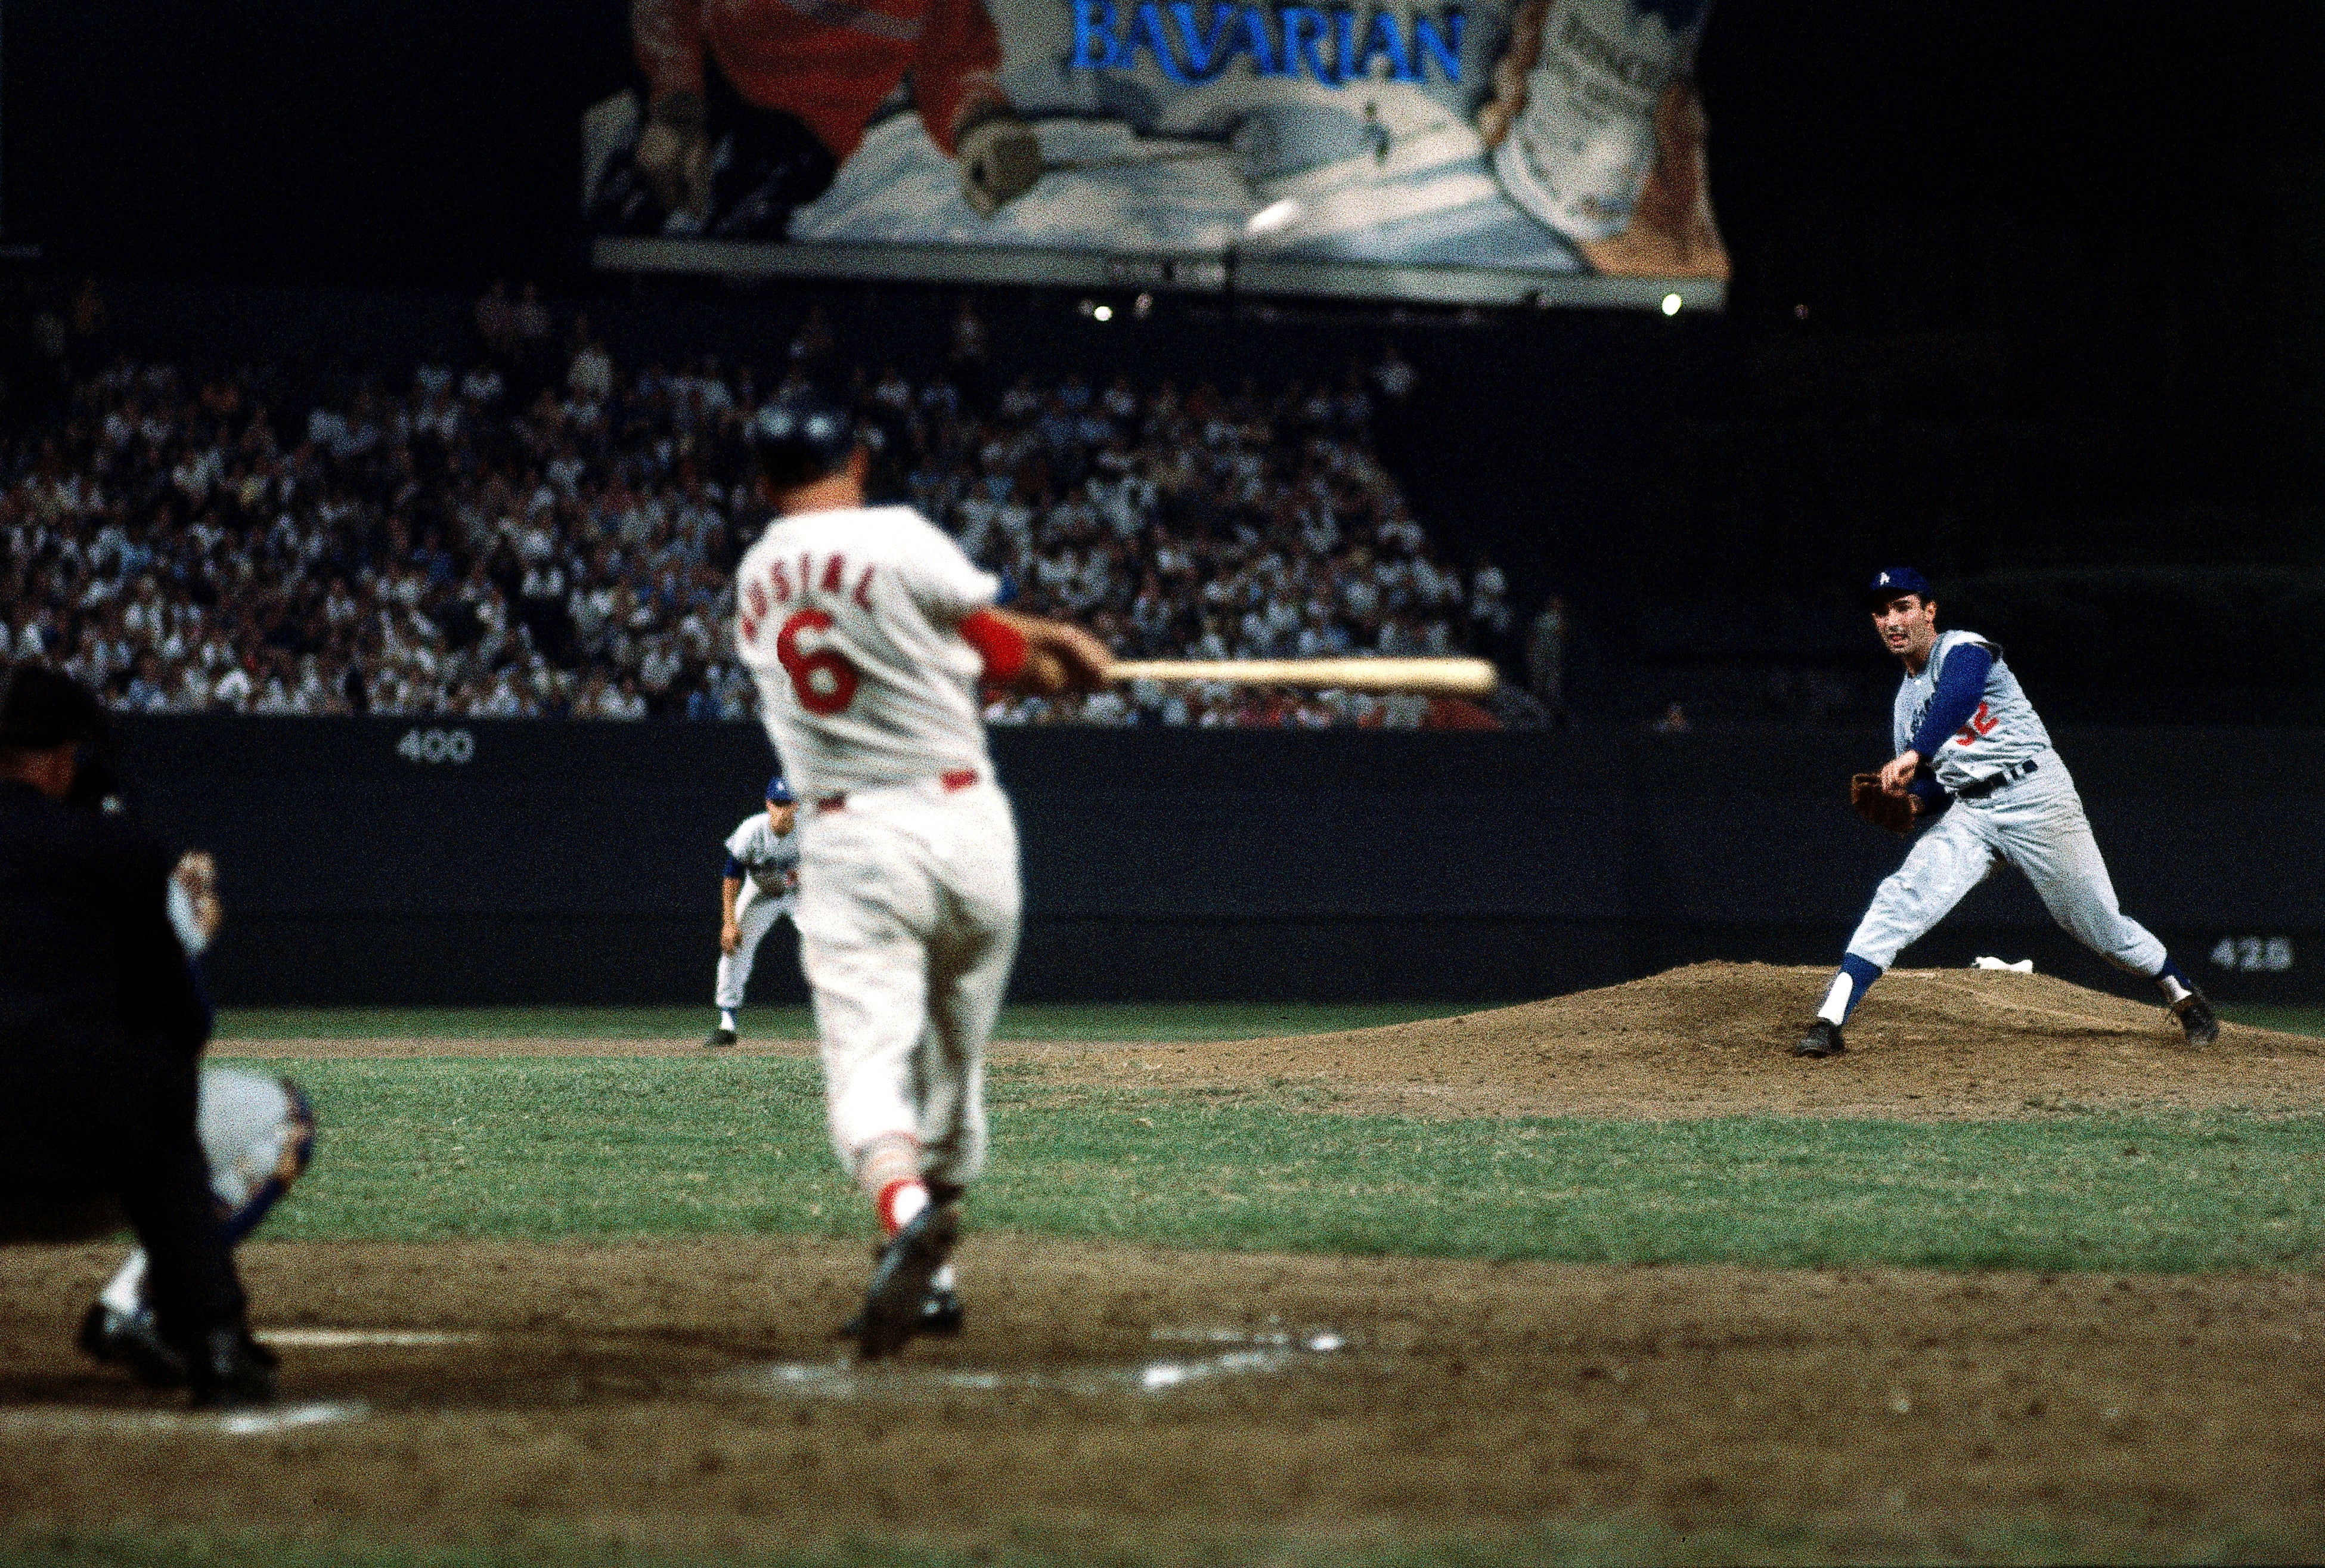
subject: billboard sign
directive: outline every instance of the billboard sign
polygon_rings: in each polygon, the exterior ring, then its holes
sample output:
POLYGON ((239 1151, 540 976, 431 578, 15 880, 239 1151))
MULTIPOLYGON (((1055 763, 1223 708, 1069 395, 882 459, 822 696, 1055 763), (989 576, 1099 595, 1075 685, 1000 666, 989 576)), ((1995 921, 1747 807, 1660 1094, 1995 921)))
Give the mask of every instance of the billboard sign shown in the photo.
POLYGON ((617 267, 1099 283, 1455 300, 1718 304, 1728 266, 1703 181, 1705 125, 1691 71, 1709 0, 1526 0, 1512 8, 1422 0, 1402 8, 1228 0, 632 0, 630 28, 641 80, 584 116, 584 206, 599 264, 617 267))

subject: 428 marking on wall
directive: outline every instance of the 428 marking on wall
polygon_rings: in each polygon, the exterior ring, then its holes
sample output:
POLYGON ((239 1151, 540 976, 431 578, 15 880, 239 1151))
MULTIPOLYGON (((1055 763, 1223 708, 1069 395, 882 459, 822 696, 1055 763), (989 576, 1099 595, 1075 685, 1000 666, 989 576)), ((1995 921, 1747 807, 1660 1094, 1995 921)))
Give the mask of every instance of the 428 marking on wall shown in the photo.
POLYGON ((469 762, 475 754, 475 741, 472 733, 465 728, 413 728, 405 731, 394 747, 395 754, 410 762, 426 765, 461 765, 469 762))
POLYGON ((2245 937, 2223 937, 2208 955, 2211 963, 2225 969, 2246 972, 2283 972, 2294 967, 2294 951, 2290 936, 2245 937))

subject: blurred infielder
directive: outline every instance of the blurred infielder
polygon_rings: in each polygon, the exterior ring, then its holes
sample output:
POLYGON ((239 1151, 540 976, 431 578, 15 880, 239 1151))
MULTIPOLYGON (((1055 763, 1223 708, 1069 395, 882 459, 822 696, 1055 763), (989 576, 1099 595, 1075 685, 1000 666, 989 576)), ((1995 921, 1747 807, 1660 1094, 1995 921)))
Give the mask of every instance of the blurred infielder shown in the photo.
POLYGON ((2151 932, 2123 914, 2071 777, 1997 647, 1970 632, 1936 630, 1937 606, 1921 572, 1894 567, 1877 573, 1866 594, 1876 632, 1906 668, 1892 714, 1895 756, 1879 773, 1853 780, 1853 802, 1866 817, 1903 833, 1929 823, 1898 870, 1883 882, 1852 938, 1818 1018, 1792 1049, 1795 1055, 1829 1058, 1846 1050, 1840 1028, 1866 989, 1909 944, 1928 932, 1975 886, 2005 861, 2022 870, 2061 927, 2116 966, 2154 980, 2191 1046, 2209 1045, 2219 1032, 2214 1012, 2151 932))
POLYGON ((721 881, 721 925, 715 997, 720 1020, 705 1043, 711 1047, 733 1046, 737 1041, 736 1009, 742 1007, 757 947, 780 916, 794 915, 800 856, 794 796, 780 775, 766 786, 765 809, 743 821, 725 842, 727 856, 721 881))
POLYGON ((959 1227, 957 1204, 987 1155, 982 1062, 1016 947, 1021 905, 1015 821, 988 756, 979 700, 980 681, 1042 695, 1104 684, 1110 655, 1079 628, 996 608, 996 579, 977 569, 949 537, 909 507, 865 507, 866 459, 843 411, 811 393, 795 393, 764 407, 751 427, 764 489, 778 515, 737 568, 736 645, 758 683, 763 718, 803 809, 797 923, 819 1030, 833 1146, 875 1207, 886 1237, 860 1313, 841 1330, 870 1359, 892 1353, 915 1334, 950 1331, 960 1322, 948 1263, 959 1227))

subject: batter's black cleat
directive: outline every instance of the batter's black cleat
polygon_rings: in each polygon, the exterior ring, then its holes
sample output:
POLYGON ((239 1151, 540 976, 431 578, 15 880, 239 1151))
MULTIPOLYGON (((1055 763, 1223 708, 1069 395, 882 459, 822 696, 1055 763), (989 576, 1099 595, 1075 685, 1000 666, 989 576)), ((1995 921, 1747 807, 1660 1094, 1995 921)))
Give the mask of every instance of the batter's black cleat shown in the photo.
MULTIPOLYGON (((922 1301, 918 1324, 912 1331, 913 1337, 955 1337, 961 1332, 965 1324, 965 1308, 957 1291, 947 1287, 932 1286, 922 1301)), ((866 1317, 860 1313, 843 1325, 837 1337, 861 1341, 864 1331, 866 1317)))
POLYGON ((2204 997, 2199 992, 2191 989, 2188 995, 2171 1007, 2170 1013, 2178 1023, 2191 1046, 2200 1048, 2210 1045, 2218 1039, 2219 1029, 2218 1020, 2204 997))
POLYGON ((958 1238, 959 1217, 953 1209, 931 1204, 899 1230, 882 1249, 860 1313, 843 1328, 843 1334, 857 1341, 862 1357, 876 1360, 893 1354, 915 1335, 929 1331, 927 1311, 933 1277, 949 1258, 958 1238))
POLYGON ((79 1349, 94 1359, 125 1368, 138 1382, 153 1388, 185 1387, 192 1378, 187 1359, 158 1336, 149 1307, 125 1315, 100 1303, 93 1304, 85 1314, 76 1340, 79 1349))
POLYGON ((1844 1053, 1847 1049, 1839 1026, 1821 1018, 1815 1021, 1791 1050, 1796 1057, 1826 1058, 1844 1053))
POLYGON ((203 1336, 191 1364, 191 1405, 197 1408, 226 1409, 255 1407, 271 1404, 275 1400, 277 1358, 238 1324, 212 1330, 203 1336))
POLYGON ((959 1335, 965 1324, 965 1309, 957 1290, 935 1286, 922 1299, 920 1322, 915 1332, 920 1336, 949 1337, 959 1335))
POLYGON ((720 1048, 736 1046, 738 1037, 736 1031, 721 1026, 713 1030, 703 1042, 705 1048, 720 1048))

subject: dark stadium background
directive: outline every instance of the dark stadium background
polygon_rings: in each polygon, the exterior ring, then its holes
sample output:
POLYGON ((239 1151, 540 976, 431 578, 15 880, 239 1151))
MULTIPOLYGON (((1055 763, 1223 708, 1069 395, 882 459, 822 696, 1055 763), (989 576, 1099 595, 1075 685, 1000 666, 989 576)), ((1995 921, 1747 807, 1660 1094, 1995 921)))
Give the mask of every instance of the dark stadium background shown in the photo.
MULTIPOLYGON (((1638 727, 1675 700, 1716 725, 1798 726, 1764 695, 1783 672, 1821 671, 1846 697, 1793 756, 1842 756, 1878 734, 1894 671, 1866 635, 1854 596, 1869 566, 1911 560, 1939 580, 1952 617, 1999 639, 2054 724, 2141 727, 2134 755, 2089 762, 2144 802, 2197 778, 2231 835, 2275 809, 2249 795, 2325 716, 2325 528, 2319 525, 2320 11, 2293 3, 2212 10, 1720 0, 1702 47, 1713 196, 1737 272, 1725 313, 1450 309, 1162 295, 1148 319, 1093 322, 1076 291, 982 291, 998 368, 1194 376, 1258 362, 1311 376, 1394 341, 1421 371, 1420 394, 1377 437, 1434 537, 1507 567, 1521 624, 1552 592, 1573 607, 1571 700, 1634 797, 1660 765, 1637 754, 1638 727)), ((628 350, 781 344, 811 302, 830 311, 849 355, 933 354, 959 288, 624 279, 589 272, 577 218, 579 112, 629 79, 624 7, 412 3, 150 5, 0 5, 0 278, 17 291, 102 279, 118 337, 195 361, 270 356, 408 365, 493 278, 533 279, 628 350)), ((1730 834, 1718 768, 1754 768, 1742 746, 1687 765, 1690 819, 1730 834)), ((1729 937, 1637 938, 1624 966, 1692 955, 1729 937)), ((2158 921, 2179 941, 2230 933, 2198 900, 2158 921)), ((2315 792, 2289 774, 2281 787, 2313 815, 2315 792)), ((2306 894, 2275 913, 2310 931, 2306 894)), ((1347 988, 1395 992, 1371 971, 1347 988)))
MULTIPOLYGON (((1871 560, 1919 560, 2043 676, 2046 707, 2092 718, 2133 702, 2144 719, 2321 718, 2317 487, 2320 13, 2294 4, 2201 8, 1727 1, 1715 8, 1701 55, 1715 200, 1737 272, 1726 319, 1678 320, 1586 311, 1496 316, 1488 330, 1409 325, 1394 333, 1428 391, 1394 454, 1444 536, 1488 548, 1512 570, 1523 612, 1552 589, 1577 605, 1579 677, 1618 708, 1684 690, 1700 661, 1862 660, 1868 652, 1828 614, 1871 560), (2094 611, 2053 623, 2041 606, 2079 597, 2094 611)), ((628 79, 625 6, 400 3, 96 4, 0 8, 0 223, 51 268, 150 278, 477 290, 492 275, 540 278, 553 293, 592 288, 575 218, 579 109, 628 79)), ((1148 358, 1376 340, 1362 313, 1170 302, 1144 330, 1097 328, 1035 294, 1017 341, 1030 356, 1137 368, 1148 358)), ((889 289, 857 306, 875 316, 913 291, 889 289)), ((642 297, 702 292, 662 283, 642 297)))

